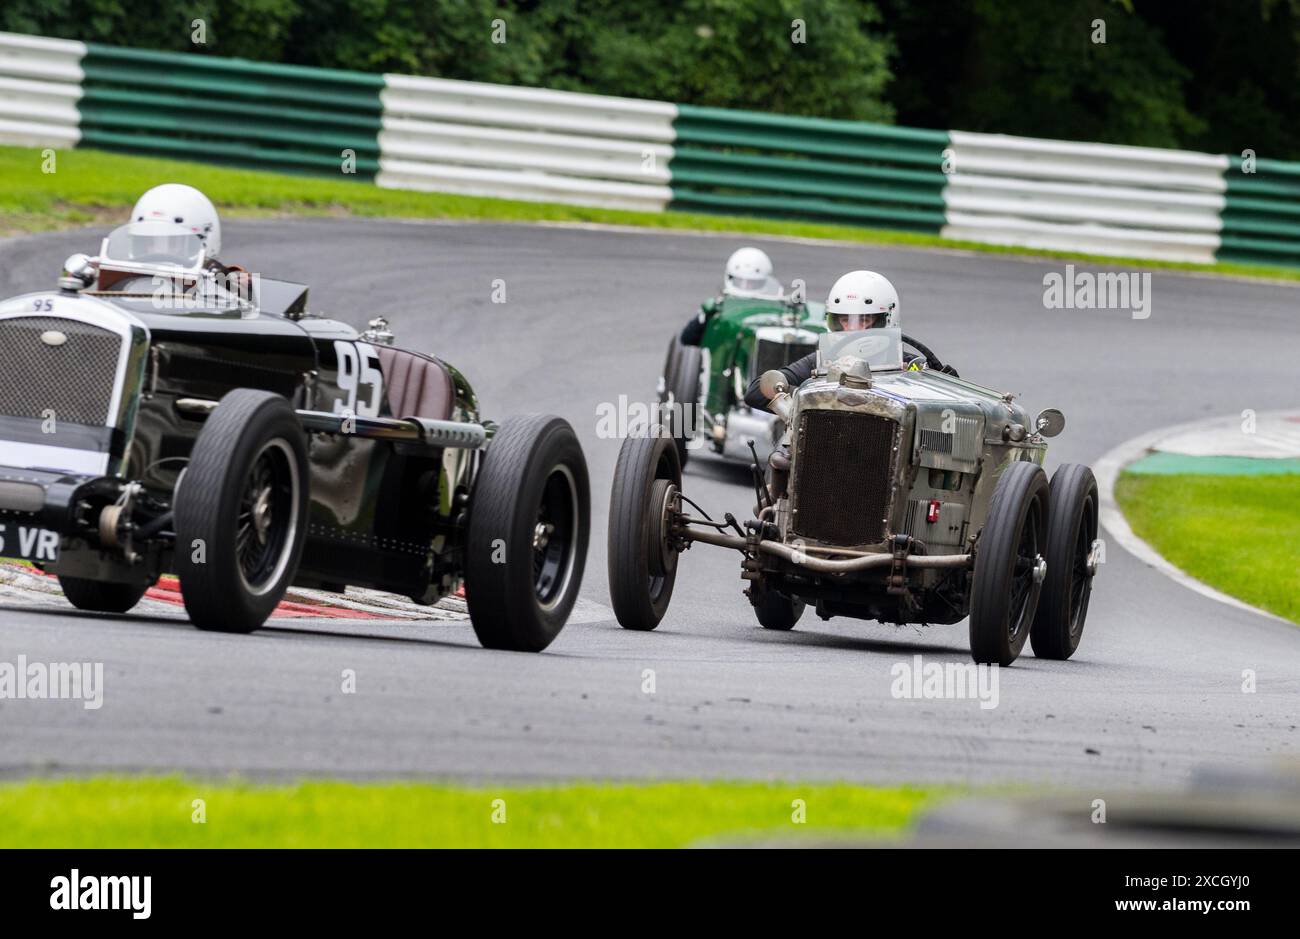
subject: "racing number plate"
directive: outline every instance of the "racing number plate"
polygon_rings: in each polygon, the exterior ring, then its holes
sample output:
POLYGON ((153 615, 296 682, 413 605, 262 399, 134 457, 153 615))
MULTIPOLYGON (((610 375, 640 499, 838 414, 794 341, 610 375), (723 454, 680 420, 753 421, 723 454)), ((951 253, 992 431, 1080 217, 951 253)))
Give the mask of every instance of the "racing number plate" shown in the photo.
POLYGON ((58 559, 60 540, 59 535, 55 532, 35 526, 0 523, 0 557, 18 558, 35 561, 54 561, 58 559))

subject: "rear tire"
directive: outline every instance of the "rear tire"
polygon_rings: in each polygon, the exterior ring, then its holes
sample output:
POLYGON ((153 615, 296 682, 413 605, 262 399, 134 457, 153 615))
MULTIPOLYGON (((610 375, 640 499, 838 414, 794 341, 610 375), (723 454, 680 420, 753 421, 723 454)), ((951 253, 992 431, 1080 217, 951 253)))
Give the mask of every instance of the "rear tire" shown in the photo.
POLYGON ((241 388, 225 394, 199 434, 175 496, 176 568, 187 613, 196 627, 209 631, 248 633, 265 624, 296 575, 307 531, 309 483, 306 438, 293 408, 284 397, 265 391, 241 388))
POLYGON ((685 467, 690 456, 686 445, 693 440, 700 395, 702 364, 702 352, 700 347, 684 345, 678 342, 672 368, 671 383, 666 385, 667 396, 663 403, 667 406, 662 416, 662 422, 675 442, 680 466, 685 467))
POLYGON ((978 663, 1009 665, 1018 657, 1029 635, 1036 611, 1041 585, 1035 574, 1035 564, 1042 555, 1047 516, 1048 483, 1041 466, 1019 460, 1006 466, 996 484, 987 519, 977 543, 972 589, 969 627, 972 658, 978 663))
POLYGON ((1098 487, 1091 469, 1081 464, 1066 464, 1058 468, 1051 479, 1045 555, 1048 565, 1030 639, 1034 654, 1041 659, 1067 660, 1078 647, 1086 619, 1092 586, 1093 572, 1089 567, 1093 543, 1098 535, 1098 487))
POLYGON ((58 580, 66 598, 76 609, 105 613, 125 613, 135 607, 148 589, 149 584, 130 584, 115 582, 105 582, 59 575, 58 580))
POLYGON ((590 496, 587 464, 578 440, 569 422, 552 415, 525 415, 504 420, 488 445, 471 495, 465 561, 466 600, 474 630, 483 648, 536 653, 546 648, 562 630, 576 602, 585 566, 590 527, 590 496))
POLYGON ((610 596, 617 620, 624 628, 642 631, 654 630, 667 612, 675 582, 678 559, 677 552, 664 550, 662 544, 652 543, 657 526, 651 523, 656 498, 663 498, 667 486, 681 487, 681 466, 674 440, 662 437, 627 438, 622 445, 614 473, 610 503, 607 553, 610 596))

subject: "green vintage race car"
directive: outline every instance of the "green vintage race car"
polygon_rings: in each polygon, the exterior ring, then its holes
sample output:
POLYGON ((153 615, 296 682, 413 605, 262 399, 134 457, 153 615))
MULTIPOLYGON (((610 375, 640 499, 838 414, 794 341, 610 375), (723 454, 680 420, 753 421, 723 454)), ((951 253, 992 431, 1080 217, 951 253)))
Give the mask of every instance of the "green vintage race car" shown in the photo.
POLYGON ((664 424, 676 439, 683 466, 691 451, 711 450, 725 458, 750 463, 754 458, 748 446, 752 439, 761 466, 781 438, 785 428, 775 415, 747 407, 743 399, 751 380, 769 370, 785 366, 816 349, 819 335, 827 331, 824 305, 785 295, 757 296, 726 294, 703 302, 700 309, 705 321, 698 345, 686 344, 678 334, 671 339, 658 389, 664 424))

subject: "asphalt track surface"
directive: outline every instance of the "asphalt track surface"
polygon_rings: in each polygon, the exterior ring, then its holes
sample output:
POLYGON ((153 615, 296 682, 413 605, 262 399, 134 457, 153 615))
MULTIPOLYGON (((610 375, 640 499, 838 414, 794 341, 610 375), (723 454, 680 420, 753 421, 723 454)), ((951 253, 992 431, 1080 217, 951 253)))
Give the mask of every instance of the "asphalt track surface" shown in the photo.
MULTIPOLYGON (((0 609, 0 660, 105 662, 105 702, 97 712, 70 701, 0 700, 0 772, 7 776, 114 771, 180 771, 214 775, 507 779, 716 777, 972 783, 1038 782, 1091 786, 1177 786, 1200 766, 1240 766, 1296 757, 1300 743, 1300 629, 1199 597, 1112 545, 1099 577, 1081 650, 1067 663, 1040 662, 1029 652, 1000 674, 998 707, 984 710, 973 700, 894 699, 891 667, 918 654, 940 663, 969 661, 965 625, 913 629, 807 615, 792 634, 766 633, 752 619, 734 553, 698 545, 685 557, 670 613, 653 634, 625 632, 598 606, 539 656, 480 650, 468 624, 288 621, 250 636, 204 635, 178 617, 99 617, 35 606, 0 609), (357 694, 339 693, 343 669, 357 670, 357 694), (1244 669, 1257 672, 1257 692, 1242 693, 1244 669), (643 692, 644 670, 654 669, 655 693, 643 692)), ((607 605, 604 543, 609 481, 620 441, 596 437, 596 407, 624 395, 650 401, 667 338, 717 285, 723 260, 741 239, 548 227, 310 220, 232 222, 224 237, 229 261, 313 285, 312 307, 359 326, 376 314, 388 315, 401 344, 442 355, 470 376, 487 417, 546 410, 569 418, 583 439, 593 482, 593 539, 582 596, 607 605), (507 303, 492 303, 493 280, 506 283, 507 303)), ((809 245, 752 238, 772 254, 781 278, 803 277, 816 298, 845 270, 867 266, 887 273, 901 291, 906 328, 975 381, 1019 393, 1031 409, 1057 405, 1068 415, 1067 432, 1051 443, 1048 471, 1063 461, 1090 461, 1140 432, 1197 418, 1295 405, 1300 368, 1300 291, 1293 287, 1155 272, 1151 318, 1136 321, 1125 311, 1045 310, 1041 278, 1064 262, 862 246, 809 245)), ((52 285, 64 255, 97 246, 99 229, 0 242, 0 297, 52 285)), ((747 512, 751 499, 743 471, 703 458, 689 468, 685 491, 709 510, 747 512)))

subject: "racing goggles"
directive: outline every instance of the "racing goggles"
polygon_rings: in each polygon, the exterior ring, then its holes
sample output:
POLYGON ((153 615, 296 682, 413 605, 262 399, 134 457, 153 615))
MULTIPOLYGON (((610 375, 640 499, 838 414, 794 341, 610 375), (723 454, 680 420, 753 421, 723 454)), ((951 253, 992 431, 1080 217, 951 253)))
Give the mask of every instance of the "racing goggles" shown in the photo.
POLYGON ((828 314, 830 328, 834 331, 856 331, 886 326, 888 314, 883 312, 869 314, 863 314, 859 313, 845 314, 832 313, 828 314))
POLYGON ((728 275, 728 284, 733 290, 750 291, 757 291, 763 288, 767 282, 766 278, 750 278, 728 275))

